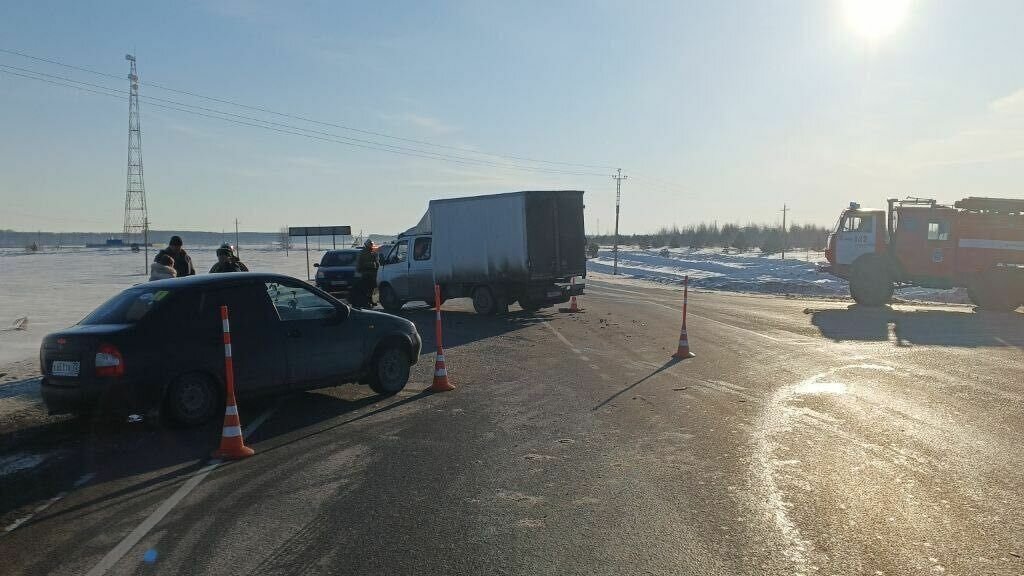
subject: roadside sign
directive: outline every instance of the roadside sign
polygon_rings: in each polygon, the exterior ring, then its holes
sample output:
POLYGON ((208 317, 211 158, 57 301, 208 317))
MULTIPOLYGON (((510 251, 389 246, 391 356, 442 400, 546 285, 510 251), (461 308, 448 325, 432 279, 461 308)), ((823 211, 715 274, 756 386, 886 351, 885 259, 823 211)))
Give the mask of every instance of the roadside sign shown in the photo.
POLYGON ((351 226, 316 226, 314 227, 289 227, 288 232, 289 236, 351 236, 351 226))

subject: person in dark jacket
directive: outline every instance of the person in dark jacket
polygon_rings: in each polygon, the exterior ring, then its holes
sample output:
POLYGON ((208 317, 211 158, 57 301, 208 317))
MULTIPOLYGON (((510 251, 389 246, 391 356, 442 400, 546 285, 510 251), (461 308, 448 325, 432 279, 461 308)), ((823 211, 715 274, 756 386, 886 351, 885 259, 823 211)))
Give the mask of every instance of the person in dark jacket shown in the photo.
POLYGON ((158 252, 154 262, 162 255, 170 256, 174 262, 174 267, 177 273, 177 277, 184 277, 196 274, 190 257, 187 252, 183 249, 183 243, 180 236, 174 235, 169 242, 168 247, 158 252))
POLYGON ((373 299, 373 292, 376 288, 377 282, 377 272, 380 265, 371 240, 367 239, 357 259, 357 272, 360 276, 355 292, 352 304, 357 307, 372 308, 374 304, 373 299))
POLYGON ((217 251, 218 262, 211 267, 210 273, 237 272, 249 272, 248 268, 241 262, 236 253, 234 247, 226 243, 220 246, 217 251))

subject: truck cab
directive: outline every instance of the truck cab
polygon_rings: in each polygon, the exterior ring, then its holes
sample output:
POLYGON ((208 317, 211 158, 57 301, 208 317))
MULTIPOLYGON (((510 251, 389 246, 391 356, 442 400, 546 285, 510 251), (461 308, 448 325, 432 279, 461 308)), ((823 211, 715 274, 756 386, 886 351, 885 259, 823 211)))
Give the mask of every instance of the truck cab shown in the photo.
POLYGON ((415 235, 401 236, 382 257, 382 265, 378 272, 379 297, 385 309, 392 310, 400 309, 404 303, 412 301, 423 301, 430 305, 434 304, 434 290, 432 249, 432 237, 429 233, 415 235))
POLYGON ((830 272, 840 277, 847 278, 855 261, 863 255, 885 252, 887 241, 885 210, 875 209, 862 209, 858 203, 851 202, 849 207, 843 211, 833 231, 828 238, 826 257, 830 264, 830 272))

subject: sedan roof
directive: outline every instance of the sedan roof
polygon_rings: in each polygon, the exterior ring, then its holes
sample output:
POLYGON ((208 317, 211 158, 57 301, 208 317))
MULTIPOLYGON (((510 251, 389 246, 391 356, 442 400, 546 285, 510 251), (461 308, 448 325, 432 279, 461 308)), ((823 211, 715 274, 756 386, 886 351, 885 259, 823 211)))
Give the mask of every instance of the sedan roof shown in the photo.
POLYGON ((231 272, 229 273, 214 273, 194 275, 181 278, 173 278, 149 282, 140 284, 148 287, 174 289, 193 288, 239 284, 255 282, 282 281, 286 280, 307 283, 300 279, 285 275, 272 273, 250 272, 231 272))

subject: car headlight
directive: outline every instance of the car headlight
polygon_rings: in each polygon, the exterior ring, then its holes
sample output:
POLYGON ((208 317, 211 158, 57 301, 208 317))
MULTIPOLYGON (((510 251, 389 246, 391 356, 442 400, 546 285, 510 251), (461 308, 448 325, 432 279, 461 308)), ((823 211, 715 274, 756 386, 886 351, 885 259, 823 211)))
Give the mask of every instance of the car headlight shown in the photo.
POLYGON ((320 270, 318 270, 316 274, 316 279, 321 280, 325 277, 324 272, 320 270))

